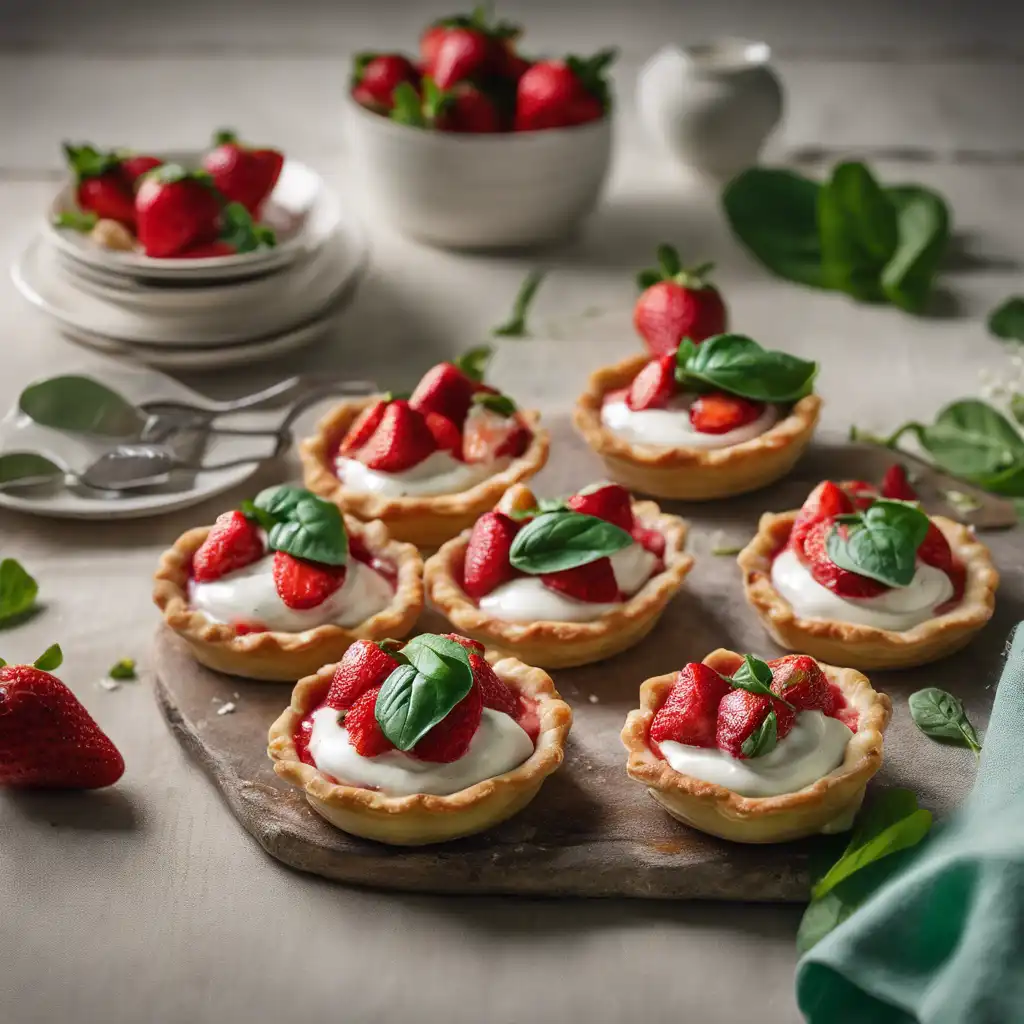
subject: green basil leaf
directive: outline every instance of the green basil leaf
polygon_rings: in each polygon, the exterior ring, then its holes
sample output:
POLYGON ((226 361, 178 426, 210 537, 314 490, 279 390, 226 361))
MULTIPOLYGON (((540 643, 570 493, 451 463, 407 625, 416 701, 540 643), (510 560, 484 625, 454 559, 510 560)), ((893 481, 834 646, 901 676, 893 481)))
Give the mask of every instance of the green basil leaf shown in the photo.
POLYGON ((816 363, 806 361, 785 353, 766 350, 750 337, 732 334, 713 336, 696 346, 686 338, 677 351, 677 378, 683 386, 697 384, 755 400, 769 402, 792 402, 810 393, 818 368, 816 363))
POLYGON ((134 438, 138 436, 147 418, 121 395, 90 377, 70 375, 55 377, 30 386, 19 395, 19 410, 36 423, 57 430, 106 438, 134 438))
POLYGON ((988 329, 994 335, 1004 339, 1024 342, 1024 296, 1015 296, 1008 299, 998 307, 991 312, 988 321, 988 329))
POLYGON ((96 225, 99 219, 98 215, 91 211, 76 211, 66 211, 54 216, 52 223, 56 228, 68 229, 85 234, 89 233, 96 225))
POLYGON ((516 404, 512 399, 503 394, 495 394, 484 392, 478 392, 473 397, 472 402, 504 417, 512 416, 516 411, 516 404))
POLYGON ((515 568, 532 575, 557 572, 587 564, 626 548, 634 542, 631 535, 619 527, 596 517, 572 511, 543 513, 525 525, 514 538, 510 553, 510 562, 515 568))
POLYGON ((0 623, 5 623, 23 616, 33 608, 38 594, 38 583, 15 559, 8 558, 0 561, 0 623))
POLYGON ((487 367, 494 351, 489 345, 473 347, 454 360, 454 364, 464 375, 477 382, 483 381, 487 367))
POLYGON ((950 220, 948 208, 943 198, 931 190, 917 186, 901 186, 887 189, 885 194, 896 209, 898 245, 882 272, 881 281, 884 296, 894 305, 912 313, 922 313, 926 308, 939 267, 947 249, 950 236, 950 220))
POLYGON ((255 509, 265 512, 279 521, 289 518, 294 512, 300 502, 313 496, 308 490, 288 485, 282 485, 265 489, 259 493, 252 503, 255 509))
POLYGON ((822 266, 822 253, 817 218, 818 195, 822 186, 789 170, 753 168, 743 172, 726 186, 722 199, 724 210, 732 231, 743 246, 771 272, 778 276, 804 285, 821 288, 826 287, 822 266))
POLYGON ((114 680, 133 680, 137 677, 135 660, 130 658, 124 658, 119 660, 108 670, 107 677, 114 680))
POLYGON ((239 509, 247 519, 254 522, 265 531, 268 532, 277 524, 278 520, 274 515, 267 511, 258 507, 253 500, 246 499, 241 502, 239 509))
POLYGON ((35 668, 45 672, 51 672, 59 668, 63 661, 63 654, 59 644, 53 644, 41 655, 37 658, 33 664, 35 668))
POLYGON ((348 542, 342 512, 332 503, 310 495, 300 501, 291 512, 288 520, 274 525, 268 536, 268 544, 272 550, 285 552, 295 557, 328 565, 339 566, 346 564, 348 555, 348 542))
POLYGON ((1019 432, 1002 413, 984 402, 974 399, 966 399, 952 403, 941 410, 934 424, 925 427, 918 437, 922 445, 944 469, 955 475, 969 477, 979 474, 997 474, 1019 463, 1024 463, 1024 440, 1019 432))
POLYGON ((910 503, 888 499, 878 499, 866 511, 840 517, 836 526, 829 534, 826 544, 828 556, 839 567, 878 581, 891 587, 908 587, 916 572, 916 553, 928 532, 931 520, 917 506, 910 503), (843 536, 841 524, 847 524, 847 535, 843 536))
POLYGON ((535 507, 523 510, 516 510, 507 514, 513 519, 520 520, 535 517, 543 513, 552 512, 567 511, 568 507, 564 500, 560 499, 540 499, 535 507))
MULTIPOLYGON (((423 103, 416 89, 411 83, 403 82, 396 86, 392 93, 392 107, 389 117, 398 123, 416 127, 424 127, 423 103)), ((424 79, 424 94, 428 102, 431 101, 433 92, 438 87, 429 77, 424 79)))
POLYGON ((511 315, 508 321, 492 330, 492 334, 496 336, 513 337, 520 338, 529 336, 527 324, 527 318, 530 307, 538 290, 546 275, 544 271, 535 268, 529 272, 524 279, 517 294, 511 315))
POLYGON ((771 690, 772 674, 771 668, 763 661, 751 655, 746 654, 742 666, 727 680, 734 687, 771 697, 776 697, 771 690))
POLYGON ((982 748, 977 732, 968 717, 961 701, 952 694, 935 687, 929 687, 912 693, 908 700, 911 716, 917 728, 929 738, 947 740, 970 749, 977 754, 982 748))
POLYGON ((818 196, 818 222, 821 242, 823 275, 828 286, 863 300, 877 301, 883 298, 879 279, 883 268, 894 254, 897 244, 897 218, 895 208, 864 164, 852 162, 837 165, 830 180, 820 189, 818 196))
POLYGON ((46 457, 32 452, 8 452, 0 456, 0 490, 51 484, 63 479, 65 475, 64 469, 46 457))
POLYGON ((772 708, 761 723, 741 745, 741 752, 748 758, 754 758, 766 755, 774 749, 777 743, 777 719, 776 712, 772 708))

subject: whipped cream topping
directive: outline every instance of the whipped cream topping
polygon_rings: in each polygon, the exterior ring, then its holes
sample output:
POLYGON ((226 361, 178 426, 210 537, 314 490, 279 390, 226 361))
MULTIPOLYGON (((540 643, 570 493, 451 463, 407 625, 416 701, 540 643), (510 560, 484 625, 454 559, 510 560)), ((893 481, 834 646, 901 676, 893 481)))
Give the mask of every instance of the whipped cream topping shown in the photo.
POLYGON ((778 407, 768 404, 756 420, 735 429, 719 434, 698 432, 690 422, 689 408, 698 396, 694 394, 673 396, 666 408, 635 411, 629 409, 624 400, 615 400, 603 404, 601 415, 602 423, 608 430, 627 441, 658 446, 715 449, 729 447, 752 439, 762 434, 777 422, 779 415, 778 407))
POLYGON ((344 783, 377 790, 388 795, 401 796, 416 794, 448 795, 509 771, 526 761, 534 751, 534 744, 528 735, 516 721, 503 712, 488 708, 483 709, 481 722, 465 755, 452 763, 438 763, 421 760, 395 749, 371 758, 361 756, 351 744, 340 713, 334 709, 324 706, 313 713, 308 750, 317 768, 344 783))
MULTIPOLYGON (((612 610, 621 607, 621 603, 598 603, 582 601, 552 590, 545 586, 539 577, 528 576, 515 579, 501 585, 480 599, 479 607, 494 618, 510 622, 554 621, 579 622, 592 621, 612 610)), ((659 559, 640 544, 634 543, 610 556, 613 571, 620 590, 628 597, 639 590, 653 574, 658 564, 659 559)))
POLYGON ((691 777, 723 786, 743 796, 764 797, 796 792, 828 774, 841 764, 853 732, 841 722, 816 710, 798 712, 793 729, 767 754, 756 758, 738 759, 717 748, 702 748, 665 740, 659 744, 663 757, 674 770, 691 777))
POLYGON ((447 451, 435 451, 424 460, 407 470, 394 474, 371 469, 355 459, 339 456, 335 464, 337 476, 347 489, 358 492, 379 494, 385 497, 430 496, 456 493, 467 490, 506 468, 512 460, 506 458, 480 463, 465 463, 457 460, 447 451))
POLYGON ((772 563, 771 580, 776 589, 790 604, 800 618, 821 619, 845 622, 895 631, 907 630, 933 617, 937 608, 954 596, 954 587, 948 576, 941 569, 922 563, 918 564, 913 581, 906 587, 894 588, 872 597, 855 599, 841 597, 818 583, 791 548, 785 548, 772 563))
POLYGON ((262 624, 272 631, 299 632, 326 624, 352 627, 381 611, 389 605, 393 597, 392 587, 386 579, 364 563, 350 556, 343 585, 318 606, 311 609, 291 609, 283 602, 277 592, 273 576, 273 552, 256 562, 211 582, 190 581, 190 605, 213 622, 222 623, 254 622, 262 624))

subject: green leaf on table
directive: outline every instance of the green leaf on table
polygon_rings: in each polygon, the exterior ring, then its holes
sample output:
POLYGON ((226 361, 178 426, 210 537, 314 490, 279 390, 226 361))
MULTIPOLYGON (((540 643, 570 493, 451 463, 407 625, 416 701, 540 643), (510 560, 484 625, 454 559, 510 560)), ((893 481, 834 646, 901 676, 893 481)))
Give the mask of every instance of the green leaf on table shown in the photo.
POLYGON ((345 565, 348 558, 348 541, 342 513, 332 502, 312 496, 301 499, 290 513, 286 521, 277 523, 268 534, 268 544, 272 550, 286 552, 294 557, 333 566, 345 565))
POLYGON ((38 583, 23 567, 18 561, 12 558, 7 558, 0 561, 0 624, 8 623, 25 615, 34 607, 38 593, 38 583))
POLYGON ((58 644, 53 644, 48 648, 34 661, 33 666, 38 669, 45 672, 51 672, 56 670, 63 662, 63 654, 61 648, 58 644))
POLYGON ((777 743, 777 714, 772 708, 761 723, 741 745, 741 751, 745 758, 754 758, 766 755, 774 749, 777 743))
POLYGON ((974 727, 968 717, 961 701, 952 694, 935 687, 928 687, 914 693, 909 697, 908 703, 912 718, 918 729, 930 738, 948 741, 967 748, 979 755, 982 745, 974 727))
POLYGON ((64 469, 46 457, 32 452, 8 452, 0 455, 0 490, 11 489, 18 487, 28 487, 63 480, 65 473, 64 469))
POLYGON ((628 547, 634 541, 629 533, 616 525, 593 516, 567 510, 543 513, 525 525, 516 535, 510 551, 510 562, 515 568, 532 575, 558 572, 588 564, 628 547))
POLYGON ((840 567, 892 587, 907 587, 916 574, 916 554, 930 527, 929 517, 915 504, 889 499, 880 499, 873 502, 866 510, 836 517, 836 524, 828 535, 826 544, 829 559, 840 567))
POLYGON ((820 899, 812 900, 805 911, 798 929, 796 942, 798 952, 802 954, 808 951, 836 927, 844 921, 858 909, 862 901, 848 901, 835 891, 828 893, 820 899))
POLYGON ((1024 296, 1013 296, 1004 302, 990 313, 988 320, 988 329, 994 335, 1000 338, 1017 341, 1024 343, 1024 296))
POLYGON ((121 395, 90 377, 75 375, 65 375, 51 378, 29 386, 19 396, 19 410, 35 422, 43 426, 62 431, 106 438, 128 439, 137 437, 145 423, 146 417, 121 395))
POLYGON ((136 667, 136 663, 134 659, 128 658, 122 658, 112 665, 107 674, 108 679, 122 681, 133 680, 137 678, 136 667))
POLYGON ((898 243, 895 251, 882 272, 881 282, 883 293, 890 303, 911 313, 920 314, 925 310, 942 260, 946 252, 950 236, 950 218, 947 205, 941 195, 920 186, 909 185, 886 188, 886 194, 896 210, 898 243))
POLYGON ((529 336, 527 321, 529 310, 536 294, 546 275, 546 271, 538 269, 532 269, 525 277, 516 296, 510 318, 503 324, 492 329, 492 334, 497 336, 523 338, 529 336))

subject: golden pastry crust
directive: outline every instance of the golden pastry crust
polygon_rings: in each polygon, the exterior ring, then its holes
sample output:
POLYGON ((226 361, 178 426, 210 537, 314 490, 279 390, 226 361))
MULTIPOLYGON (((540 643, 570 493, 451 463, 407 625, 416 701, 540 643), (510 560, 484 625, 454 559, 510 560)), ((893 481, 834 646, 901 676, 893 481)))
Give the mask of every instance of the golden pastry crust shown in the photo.
POLYGON ((346 515, 345 524, 349 535, 361 538, 369 553, 396 566, 397 582, 392 601, 384 610, 352 628, 326 624, 298 633, 272 631, 239 635, 233 625, 211 622, 204 613, 189 607, 188 586, 192 557, 208 535, 210 527, 195 528, 180 536, 173 547, 163 553, 155 576, 154 601, 163 613, 165 623, 189 644, 196 661, 226 674, 266 681, 294 682, 331 660, 338 661, 351 644, 359 639, 402 638, 413 628, 423 608, 422 558, 414 545, 393 541, 381 522, 363 523, 346 515))
MULTIPOLYGON (((648 786, 651 794, 675 818, 698 829, 734 842, 767 843, 786 841, 820 833, 848 829, 863 799, 866 783, 880 769, 883 758, 883 734, 891 716, 891 703, 887 695, 874 691, 867 678, 855 670, 819 663, 831 683, 840 689, 848 704, 859 711, 858 729, 849 742, 843 762, 829 774, 797 792, 768 797, 744 797, 722 786, 679 773, 652 751, 648 740, 651 722, 673 686, 677 673, 650 678, 640 688, 640 708, 629 713, 620 737, 628 752, 627 773, 634 779, 648 786)), ((741 655, 719 648, 702 660, 723 674, 733 674, 741 663, 741 655)))
POLYGON ((650 358, 645 355, 636 355, 592 373, 574 411, 574 426, 586 442, 603 460, 612 478, 632 490, 660 497, 687 500, 711 500, 745 493, 765 487, 788 473, 810 441, 820 414, 822 399, 813 393, 794 403, 788 413, 764 433, 750 440, 726 448, 710 449, 645 445, 626 441, 606 428, 601 421, 602 403, 607 392, 627 387, 650 358))
POLYGON ((268 752, 277 774, 304 791, 312 808, 342 831, 392 845, 421 845, 446 841, 486 830, 517 813, 535 797, 545 778, 558 768, 564 757, 566 740, 572 723, 572 710, 559 696, 549 675, 514 658, 498 659, 492 651, 486 656, 498 676, 514 691, 536 701, 540 727, 533 754, 519 767, 449 795, 418 794, 396 797, 375 790, 345 785, 321 773, 318 769, 299 760, 293 737, 304 717, 320 705, 329 689, 336 665, 328 665, 296 684, 290 705, 270 728, 268 752))
POLYGON ((528 449, 504 469, 465 491, 445 495, 392 497, 346 490, 334 471, 333 454, 338 443, 359 414, 382 395, 367 398, 342 401, 321 420, 314 435, 302 441, 299 447, 305 486, 314 493, 333 502, 347 513, 364 520, 382 519, 396 539, 411 542, 424 549, 434 549, 472 524, 480 515, 491 509, 509 487, 538 473, 548 460, 549 434, 539 427, 540 413, 521 410, 521 415, 533 435, 528 449))
MULTIPOLYGON (((469 531, 443 545, 425 564, 424 578, 428 599, 451 622, 457 631, 497 650, 549 669, 571 667, 605 660, 637 644, 654 627, 670 599, 677 593, 695 560, 685 552, 688 524, 678 517, 662 513, 654 502, 634 502, 633 515, 646 526, 658 529, 666 539, 665 568, 618 608, 590 622, 541 621, 529 623, 508 623, 486 614, 464 591, 460 583, 469 531)), ((519 485, 508 492, 497 508, 505 512, 536 507, 536 498, 527 486, 519 485)))
POLYGON ((787 649, 805 652, 816 658, 864 669, 895 669, 922 665, 942 658, 965 646, 992 616, 999 577, 987 549, 966 526, 940 516, 930 517, 946 538, 955 557, 963 563, 967 573, 963 600, 955 608, 902 632, 838 621, 800 618, 771 582, 771 565, 774 555, 786 544, 799 510, 777 514, 767 513, 761 517, 757 533, 736 559, 743 573, 744 593, 773 639, 787 649))

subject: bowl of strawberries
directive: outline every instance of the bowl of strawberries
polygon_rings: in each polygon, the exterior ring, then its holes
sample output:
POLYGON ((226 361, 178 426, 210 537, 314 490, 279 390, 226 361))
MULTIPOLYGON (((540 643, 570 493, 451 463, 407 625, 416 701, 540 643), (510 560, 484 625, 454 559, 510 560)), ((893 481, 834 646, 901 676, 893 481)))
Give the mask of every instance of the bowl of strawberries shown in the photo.
POLYGON ((420 35, 418 59, 396 52, 357 54, 344 107, 348 145, 367 197, 379 216, 403 233, 430 244, 454 248, 487 249, 527 246, 553 241, 571 232, 597 206, 609 171, 612 144, 611 92, 607 74, 616 52, 610 49, 585 57, 532 60, 519 52, 520 27, 492 20, 484 9, 435 21, 420 35))

